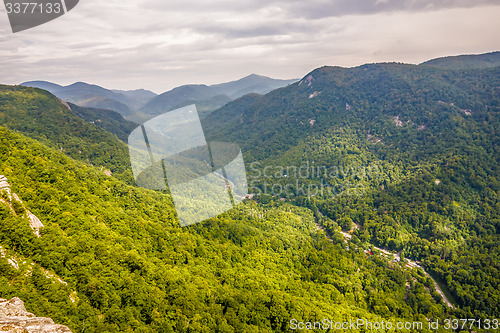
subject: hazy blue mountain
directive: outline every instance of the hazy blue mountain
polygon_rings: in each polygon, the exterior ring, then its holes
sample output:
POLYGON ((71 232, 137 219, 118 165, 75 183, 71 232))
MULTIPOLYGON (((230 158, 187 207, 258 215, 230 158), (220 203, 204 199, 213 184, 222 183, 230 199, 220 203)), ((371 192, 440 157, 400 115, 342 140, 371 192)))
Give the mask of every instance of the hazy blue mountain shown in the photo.
POLYGON ((70 103, 68 103, 72 111, 78 116, 87 122, 93 124, 114 134, 122 141, 127 142, 128 136, 138 125, 135 123, 124 119, 119 113, 109 109, 102 109, 83 107, 70 103))
POLYGON ((238 80, 226 83, 218 84, 210 86, 217 89, 222 93, 234 99, 250 93, 266 94, 271 91, 288 85, 294 83, 298 81, 298 79, 286 80, 275 79, 255 74, 252 74, 248 76, 238 80))
POLYGON ((420 261, 443 284, 463 312, 497 314, 500 303, 499 287, 497 258, 500 252, 500 212, 499 208, 500 174, 500 66, 484 66, 484 60, 497 55, 463 58, 472 67, 464 69, 455 67, 457 59, 440 60, 441 64, 449 60, 455 65, 444 68, 435 66, 391 63, 365 65, 353 68, 321 67, 308 74, 299 82, 253 99, 241 98, 213 112, 203 120, 207 141, 229 141, 238 143, 242 148, 253 193, 264 200, 289 200, 306 206, 317 212, 318 219, 328 218, 321 224, 334 235, 341 228, 346 232, 356 228, 354 242, 368 241, 380 247, 405 252, 405 257, 420 261))
POLYGON ((139 108, 143 106, 152 99, 157 96, 157 94, 151 91, 143 89, 139 89, 135 90, 112 90, 113 92, 121 94, 126 96, 130 98, 134 104, 133 105, 134 107, 139 108))
POLYGON ((115 110, 125 116, 132 114, 132 110, 130 106, 133 102, 131 99, 126 96, 101 87, 97 85, 88 84, 83 82, 78 82, 62 88, 64 89, 56 91, 56 96, 65 101, 74 103, 78 105, 99 108, 107 108, 115 110))
MULTIPOLYGON (((478 66, 470 68, 390 63, 365 65, 353 68, 321 67, 304 76, 300 81, 265 94, 247 94, 210 113, 202 122, 208 141, 236 141, 243 150, 252 198, 227 213, 184 229, 177 224, 170 193, 141 189, 107 175, 100 166, 109 168, 124 181, 130 167, 125 144, 93 124, 104 115, 94 110, 76 110, 85 123, 56 98, 41 89, 0 86, 0 169, 27 206, 46 226, 39 239, 32 233, 20 202, 10 204, 5 192, 0 207, 0 242, 7 254, 27 261, 16 269, 0 255, 0 294, 16 293, 29 300, 42 313, 52 314, 77 332, 188 332, 290 332, 290 318, 312 321, 327 317, 340 322, 345 318, 409 322, 455 318, 498 318, 500 306, 500 200, 500 94, 500 67, 478 66), (55 273, 68 284, 48 282, 47 271, 55 273)), ((173 108, 190 102, 213 101, 246 88, 232 84, 224 95, 214 86, 183 86, 154 98, 158 113, 168 104, 173 108)), ((466 59, 469 65, 482 57, 466 59)), ((457 59, 436 61, 458 63, 457 59)))
POLYGON ((171 196, 168 192, 146 190, 117 179, 117 171, 129 167, 126 146, 113 135, 79 118, 49 92, 37 88, 0 86, 0 280, 0 298, 22 297, 36 315, 49 315, 75 332, 159 332, 291 332, 290 322, 294 317, 310 323, 324 317, 338 323, 348 318, 368 318, 374 322, 404 320, 410 322, 431 318, 463 317, 462 313, 448 312, 438 297, 431 295, 432 282, 419 270, 407 270, 403 264, 393 264, 380 255, 369 257, 362 251, 369 245, 345 243, 341 234, 325 235, 310 209, 279 201, 272 204, 249 199, 230 211, 202 223, 184 228, 179 225, 171 196), (35 216, 44 226, 37 237, 30 225, 35 216))
POLYGON ((171 109, 175 109, 190 105, 195 104, 200 117, 203 118, 215 110, 223 106, 232 101, 230 98, 225 95, 218 95, 206 100, 186 100, 175 106, 171 109))
POLYGON ((153 99, 142 108, 140 112, 153 116, 167 112, 179 106, 183 106, 191 104, 195 104, 200 108, 200 112, 202 116, 206 115, 230 101, 250 93, 265 94, 275 89, 284 87, 298 80, 280 80, 253 74, 236 81, 208 86, 206 85, 186 85, 175 88, 158 96, 153 99))
POLYGON ((159 95, 144 89, 126 91, 122 90, 109 90, 97 85, 79 82, 67 86, 63 86, 45 81, 28 81, 20 85, 39 88, 46 90, 63 100, 80 106, 101 109, 109 109, 119 113, 127 120, 140 123, 155 116, 179 107, 191 104, 196 104, 202 116, 206 115, 224 105, 228 102, 249 93, 265 94, 273 90, 287 85, 297 80, 280 80, 253 74, 239 80, 210 86, 204 85, 185 85, 178 87, 159 95))
POLYGON ((424 62, 422 65, 434 66, 451 69, 459 69, 482 68, 490 68, 500 66, 500 53, 498 50, 497 52, 485 53, 487 54, 467 55, 451 56, 439 58, 424 62))
POLYGON ((144 93, 133 93, 126 94, 118 93, 108 89, 95 85, 79 82, 66 86, 62 86, 48 82, 40 81, 33 81, 20 84, 23 86, 35 87, 47 90, 64 101, 73 103, 80 106, 104 109, 109 109, 120 113, 124 118, 140 122, 144 117, 137 110, 142 104, 139 99, 134 98, 134 96, 141 96, 143 99, 144 93))
POLYGON ((180 105, 187 103, 192 105, 196 101, 200 101, 209 100, 220 94, 217 90, 206 85, 186 85, 178 87, 161 94, 154 98, 139 110, 142 112, 151 116, 155 116, 169 111, 180 105))
POLYGON ((25 82, 21 84, 21 85, 29 87, 39 88, 45 90, 46 90, 52 93, 58 91, 64 87, 62 86, 51 82, 45 81, 28 81, 30 82, 25 82))

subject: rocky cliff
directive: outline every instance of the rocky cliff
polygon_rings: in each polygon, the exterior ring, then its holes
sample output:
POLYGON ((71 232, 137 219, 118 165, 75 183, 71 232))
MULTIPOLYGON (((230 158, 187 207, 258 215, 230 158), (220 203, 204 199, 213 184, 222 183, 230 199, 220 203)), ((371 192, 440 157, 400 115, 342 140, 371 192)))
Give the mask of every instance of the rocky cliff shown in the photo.
POLYGON ((0 333, 71 333, 71 330, 66 326, 55 324, 53 320, 49 318, 36 317, 34 314, 30 313, 25 309, 24 302, 20 299, 15 297, 10 300, 0 299, 0 333))
POLYGON ((31 212, 26 208, 23 202, 16 193, 12 193, 10 185, 7 179, 4 175, 0 175, 0 201, 9 206, 12 211, 17 214, 15 210, 13 205, 16 203, 20 204, 23 208, 23 211, 30 222, 30 226, 35 234, 40 238, 40 229, 44 227, 43 223, 31 212))

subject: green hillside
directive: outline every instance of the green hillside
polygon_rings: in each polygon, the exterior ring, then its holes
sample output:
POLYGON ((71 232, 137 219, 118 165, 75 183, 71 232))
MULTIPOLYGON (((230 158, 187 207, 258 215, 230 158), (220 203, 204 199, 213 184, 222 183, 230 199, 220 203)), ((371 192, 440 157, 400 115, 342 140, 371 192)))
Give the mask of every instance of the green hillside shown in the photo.
POLYGON ((377 257, 367 257, 362 250, 346 251, 343 242, 331 243, 315 227, 313 214, 307 209, 285 204, 263 205, 250 201, 219 217, 188 228, 181 228, 176 221, 170 197, 165 194, 136 188, 103 174, 97 169, 73 160, 60 152, 4 128, 0 128, 0 172, 9 178, 13 190, 25 203, 16 202, 3 192, 0 204, 0 243, 7 257, 0 260, 0 298, 23 297, 29 311, 52 318, 79 332, 290 332, 290 319, 302 321, 318 321, 324 318, 342 321, 351 319, 421 321, 426 323, 426 318, 443 318, 448 316, 446 308, 432 292, 432 283, 419 272, 377 257), (24 211, 28 207, 45 225, 38 239, 30 229, 24 211), (20 266, 16 270, 6 261, 9 257, 18 259, 20 266))
POLYGON ((129 134, 139 125, 125 119, 118 113, 114 111, 106 109, 99 109, 83 107, 70 103, 68 103, 72 111, 78 116, 87 122, 95 125, 117 136, 121 141, 127 142, 129 134))
POLYGON ((87 123, 79 117, 58 99, 48 92, 40 89, 17 86, 10 86, 0 85, 0 125, 22 133, 64 153, 74 158, 97 166, 109 169, 118 177, 132 181, 127 146, 114 135, 100 128, 94 124, 87 123))
POLYGON ((449 69, 462 69, 485 68, 491 68, 500 66, 500 52, 496 51, 498 52, 493 52, 484 54, 472 55, 465 55, 445 57, 435 59, 422 63, 422 65, 426 65, 439 67, 449 69))
MULTIPOLYGON (((335 321, 357 320, 421 322, 425 325, 409 332, 429 332, 427 321, 472 317, 484 323, 500 315, 500 133, 500 67, 449 68, 443 65, 447 60, 439 60, 440 65, 370 64, 354 68, 324 67, 314 70, 298 82, 263 95, 251 94, 230 102, 201 119, 207 141, 236 142, 242 149, 252 198, 216 218, 181 229, 169 193, 138 188, 131 179, 126 145, 117 136, 124 137, 128 127, 110 115, 102 129, 95 124, 98 113, 69 109, 52 95, 40 89, 0 86, 0 175, 5 175, 19 199, 3 190, 0 194, 0 298, 21 297, 30 312, 49 317, 80 332, 292 332, 291 320, 316 322, 326 318, 335 321), (28 209, 45 224, 38 238, 30 227, 28 209)), ((492 330, 463 327, 454 331, 488 332, 492 330)), ((365 328, 345 330, 353 332, 381 332, 365 328)))
POLYGON ((292 86, 274 91, 250 103, 246 100, 235 101, 208 116, 204 124, 211 140, 234 140, 244 148, 251 186, 262 202, 281 198, 312 209, 325 228, 333 235, 339 235, 340 230, 351 233, 354 245, 368 247, 372 244, 420 261, 446 288, 458 304, 463 317, 485 317, 498 315, 500 308, 499 251, 500 215, 499 191, 500 139, 498 132, 500 125, 500 68, 451 71, 434 67, 397 64, 373 64, 350 69, 327 67, 317 69, 292 86))
MULTIPOLYGON (((457 125, 482 121, 488 113, 497 112, 499 106, 497 87, 500 83, 499 69, 452 72, 430 67, 399 64, 373 64, 350 69, 335 67, 323 67, 312 72, 298 83, 273 91, 249 105, 246 100, 241 100, 242 108, 238 104, 239 100, 211 114, 203 124, 213 139, 228 137, 239 142, 247 151, 252 160, 258 160, 283 153, 307 138, 333 128, 347 127, 364 130, 364 134, 383 137, 385 143, 403 148, 408 144, 434 149, 436 141, 444 142, 449 139, 442 136, 456 130, 457 125)), ((459 135, 468 135, 459 131, 459 135)))

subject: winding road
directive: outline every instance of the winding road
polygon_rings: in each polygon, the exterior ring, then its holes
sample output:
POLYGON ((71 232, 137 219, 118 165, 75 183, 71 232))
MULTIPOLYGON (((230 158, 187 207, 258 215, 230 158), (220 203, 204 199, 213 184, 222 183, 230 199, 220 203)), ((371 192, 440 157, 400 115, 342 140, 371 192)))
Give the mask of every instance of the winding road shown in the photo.
MULTIPOLYGON (((454 306, 448 299, 434 278, 421 266, 415 261, 405 258, 407 267, 421 269, 427 277, 429 277, 433 282, 435 286, 436 291, 440 294, 443 299, 444 303, 449 307, 453 309, 455 308, 454 306)), ((374 249, 388 256, 393 256, 399 263, 401 260, 401 256, 400 258, 401 251, 397 253, 390 252, 381 248, 371 245, 373 249, 374 249)), ((324 232, 327 239, 331 242, 334 242, 331 236, 325 228, 315 221, 316 225, 316 229, 324 232)), ((349 240, 353 237, 348 233, 340 231, 343 235, 345 240, 349 240)), ((322 217, 324 215, 319 212, 322 217)))

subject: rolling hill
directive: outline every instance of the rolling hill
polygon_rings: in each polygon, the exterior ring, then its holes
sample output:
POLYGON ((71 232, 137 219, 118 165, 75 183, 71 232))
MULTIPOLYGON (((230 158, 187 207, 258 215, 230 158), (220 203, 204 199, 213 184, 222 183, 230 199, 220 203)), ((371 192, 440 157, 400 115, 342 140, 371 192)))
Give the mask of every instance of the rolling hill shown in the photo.
POLYGON ((226 83, 208 86, 206 85, 189 85, 181 86, 160 95, 152 100, 140 109, 144 113, 153 116, 159 115, 181 106, 185 106, 191 104, 196 104, 204 117, 211 112, 221 107, 232 100, 251 93, 265 94, 273 90, 290 84, 298 80, 278 80, 263 76, 253 74, 239 80, 226 83))
POLYGON ((107 109, 99 109, 83 107, 70 103, 68 103, 72 112, 87 122, 95 125, 115 135, 124 142, 128 142, 128 136, 139 124, 126 120, 117 112, 107 109))
MULTIPOLYGON (((36 88, 17 86, 10 86, 0 85, 0 125, 22 133, 41 142, 50 147, 60 150, 75 159, 108 169, 117 176, 130 181, 131 173, 129 165, 128 149, 126 144, 115 135, 93 124, 86 122, 74 113, 70 108, 49 92, 36 88)), ((76 111, 88 113, 92 110, 79 109, 76 111)))
POLYGON ((422 63, 422 65, 426 65, 433 66, 450 69, 462 69, 485 68, 492 68, 500 66, 500 52, 496 52, 486 53, 487 54, 467 55, 453 56, 434 59, 426 62, 422 63))
POLYGON ((424 288, 432 286, 419 271, 396 269, 382 258, 367 259, 363 251, 347 252, 343 245, 330 242, 317 230, 311 210, 287 205, 262 205, 255 202, 248 202, 229 212, 201 224, 182 229, 176 221, 171 198, 168 194, 141 189, 107 176, 98 169, 74 160, 57 150, 49 148, 20 134, 0 127, 0 170, 8 179, 16 198, 9 197, 6 191, 0 191, 0 296, 8 298, 17 295, 25 300, 27 309, 38 315, 48 316, 78 332, 120 332, 138 330, 146 332, 200 332, 208 330, 215 332, 291 332, 290 320, 313 322, 325 317, 335 321, 359 318, 372 321, 408 321, 425 320, 423 316, 445 316, 448 310, 424 288), (32 231, 25 213, 28 207, 45 225, 38 238, 32 231))
MULTIPOLYGON (((253 198, 216 218, 184 228, 179 227, 170 193, 140 189, 127 179, 106 175, 99 166, 128 171, 123 142, 90 122, 103 111, 69 109, 55 97, 40 89, 4 86, 0 87, 0 174, 6 175, 19 201, 3 189, 0 198, 0 298, 22 297, 31 313, 49 317, 79 332, 292 332, 291 320, 315 322, 327 318, 337 321, 357 320, 423 322, 425 332, 429 320, 442 322, 448 318, 497 318, 500 310, 500 200, 500 90, 500 66, 484 66, 484 57, 465 57, 468 69, 457 65, 457 58, 445 58, 430 64, 414 65, 395 63, 369 64, 353 68, 320 67, 298 81, 265 94, 247 94, 205 115, 202 121, 207 141, 235 142, 242 147, 253 198), (27 209, 44 223, 38 238, 30 227, 27 209), (433 281, 437 281, 451 303, 444 302, 433 281)), ((210 101, 213 86, 185 86, 164 95, 161 105, 190 96, 210 101)), ((125 134, 125 124, 110 113, 107 129, 125 134)), ((241 86, 233 85, 231 92, 243 91, 241 86)))
POLYGON ((82 82, 77 82, 67 86, 62 86, 48 82, 42 81, 31 81, 20 84, 23 86, 39 88, 50 92, 62 100, 68 102, 81 106, 102 109, 109 109, 119 113, 126 119, 139 122, 147 118, 137 110, 157 94, 143 90, 125 92, 108 90, 97 85, 93 85, 82 82))
POLYGON ((500 67, 485 68, 481 57, 470 58, 472 68, 450 70, 457 59, 440 60, 442 67, 390 63, 365 65, 354 68, 324 67, 314 70, 297 83, 251 99, 239 99, 214 112, 202 121, 208 141, 236 141, 243 149, 253 192, 264 201, 286 200, 314 210, 325 229, 334 235, 341 230, 352 233, 355 244, 373 244, 405 255, 421 262, 452 295, 463 312, 480 316, 497 314, 500 303, 500 294, 490 294, 489 286, 500 287, 497 275, 500 232, 499 190, 500 138, 497 131, 500 126, 500 67), (469 271, 480 277, 481 282, 474 281, 463 271, 469 271))

